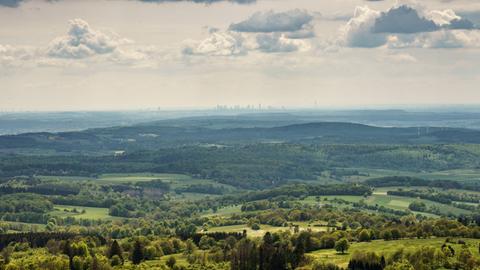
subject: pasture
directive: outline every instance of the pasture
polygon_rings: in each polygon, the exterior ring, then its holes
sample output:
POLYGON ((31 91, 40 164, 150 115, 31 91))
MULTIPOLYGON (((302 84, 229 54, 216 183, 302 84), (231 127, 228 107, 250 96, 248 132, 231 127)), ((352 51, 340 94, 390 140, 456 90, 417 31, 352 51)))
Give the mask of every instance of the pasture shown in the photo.
MULTIPOLYGON (((377 240, 369 242, 351 243, 348 253, 344 254, 337 253, 334 249, 328 249, 320 250, 309 253, 309 256, 316 260, 330 262, 342 267, 346 267, 347 266, 352 254, 357 251, 368 252, 375 252, 380 255, 383 255, 387 258, 394 252, 400 249, 404 249, 404 251, 409 251, 421 247, 433 247, 437 248, 442 246, 445 242, 446 238, 431 238, 429 239, 406 239, 391 241, 377 240)), ((478 240, 470 239, 463 239, 466 243, 470 250, 475 256, 479 256, 478 244, 478 240)), ((452 239, 453 243, 448 243, 457 251, 462 248, 462 245, 455 243, 460 239, 452 239)))
POLYGON ((114 174, 102 174, 96 177, 68 176, 39 176, 40 179, 45 180, 57 180, 80 181, 90 181, 101 184, 121 184, 130 183, 134 184, 140 182, 146 182, 154 180, 161 180, 170 184, 172 190, 176 188, 194 184, 210 184, 217 187, 221 186, 226 188, 228 190, 238 190, 235 187, 228 185, 218 183, 212 180, 195 178, 185 174, 156 173, 116 173, 114 174))
MULTIPOLYGON (((458 208, 453 206, 427 200, 407 197, 396 196, 388 195, 386 194, 387 188, 382 189, 367 197, 359 196, 339 196, 335 195, 329 196, 320 196, 320 200, 318 203, 316 197, 311 196, 301 201, 302 203, 313 204, 327 204, 325 203, 333 204, 336 206, 343 206, 334 202, 335 198, 336 199, 344 200, 348 202, 353 203, 359 202, 363 200, 366 204, 371 205, 377 205, 396 210, 408 210, 410 203, 417 201, 421 201, 425 203, 428 207, 432 206, 438 208, 440 211, 440 213, 446 215, 451 213, 456 214, 470 214, 471 211, 458 208)), ((423 213, 417 212, 426 216, 436 216, 429 213, 423 213)))
POLYGON ((310 223, 304 222, 291 222, 290 226, 284 227, 278 227, 264 224, 260 224, 260 230, 255 230, 251 229, 247 224, 234 225, 226 226, 212 227, 208 229, 207 233, 212 232, 237 232, 241 233, 245 230, 247 232, 247 236, 255 238, 258 237, 262 237, 268 232, 273 233, 283 231, 289 231, 293 233, 295 225, 299 226, 300 231, 309 229, 313 231, 327 231, 328 227, 324 226, 324 222, 314 222, 310 223))
POLYGON ((64 218, 65 217, 73 217, 79 219, 103 220, 110 219, 119 219, 118 217, 114 217, 109 215, 109 208, 85 207, 81 206, 61 205, 55 205, 54 210, 50 213, 51 215, 64 218))

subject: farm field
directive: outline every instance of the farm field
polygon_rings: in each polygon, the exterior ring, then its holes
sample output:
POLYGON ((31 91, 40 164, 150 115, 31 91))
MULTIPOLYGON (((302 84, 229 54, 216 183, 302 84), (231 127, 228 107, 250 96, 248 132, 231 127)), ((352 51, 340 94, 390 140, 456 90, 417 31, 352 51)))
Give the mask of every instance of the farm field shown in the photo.
MULTIPOLYGON (((437 248, 441 246, 445 243, 446 238, 431 238, 429 239, 405 239, 392 241, 376 240, 371 242, 351 243, 348 253, 344 254, 337 253, 334 249, 330 249, 320 250, 309 253, 309 255, 316 260, 334 263, 342 267, 346 267, 347 266, 352 254, 359 251, 364 252, 375 252, 380 255, 383 255, 387 258, 394 252, 400 249, 404 249, 406 251, 415 249, 421 247, 435 247, 437 248)), ((465 241, 470 250, 475 256, 479 256, 478 245, 478 240, 474 239, 461 239, 465 241)), ((462 248, 462 244, 456 244, 458 239, 451 239, 453 243, 448 243, 457 251, 462 248)))
POLYGON ((109 215, 109 208, 85 207, 81 206, 61 205, 54 205, 54 210, 50 213, 54 216, 59 217, 73 217, 79 219, 105 220, 112 219, 120 219, 122 218, 114 217, 109 215))
POLYGON ((168 181, 187 181, 191 179, 189 176, 180 174, 166 174, 144 173, 138 173, 130 174, 127 173, 123 174, 102 174, 96 179, 93 180, 104 183, 128 183, 126 182, 132 183, 149 181, 157 179, 168 181))
POLYGON ((79 181, 90 181, 101 184, 119 184, 145 182, 155 180, 161 180, 170 184, 173 189, 193 184, 211 184, 215 186, 222 186, 228 189, 233 190, 237 188, 227 185, 218 183, 212 180, 194 178, 188 175, 182 174, 158 173, 116 173, 114 174, 102 174, 97 177, 67 176, 39 176, 40 179, 45 180, 56 180, 79 181))
MULTIPOLYGON (((434 187, 430 187, 414 186, 415 187, 409 186, 392 186, 388 187, 378 187, 374 188, 373 193, 375 195, 386 195, 388 191, 395 191, 400 189, 405 190, 425 190, 446 191, 442 189, 434 187)), ((448 189, 448 192, 466 194, 475 194, 480 195, 480 192, 476 191, 467 190, 459 189, 448 189)))
POLYGON ((215 213, 211 210, 208 211, 203 214, 202 217, 224 216, 227 216, 238 213, 241 213, 241 205, 236 205, 232 206, 229 206, 218 209, 215 213))
MULTIPOLYGON (((336 199, 340 199, 352 203, 359 202, 362 200, 369 205, 374 205, 383 206, 391 209, 398 210, 407 210, 410 203, 415 201, 419 201, 423 202, 428 206, 434 206, 439 208, 442 214, 447 214, 451 213, 458 214, 468 214, 472 212, 470 211, 432 201, 421 199, 406 197, 387 195, 386 192, 389 189, 383 189, 377 192, 372 195, 367 197, 359 196, 320 196, 320 202, 317 202, 315 197, 308 197, 300 202, 311 204, 319 204, 332 203, 332 200, 336 199)), ((427 216, 436 216, 429 213, 424 213, 420 213, 427 216)))
POLYGON ((475 181, 480 180, 480 169, 458 169, 438 171, 428 172, 419 172, 409 171, 395 170, 383 169, 361 168, 348 168, 351 170, 357 170, 362 175, 345 176, 344 181, 361 182, 369 178, 373 178, 389 176, 408 176, 422 178, 430 180, 443 180, 466 181, 475 181))
MULTIPOLYGON (((248 237, 262 237, 268 232, 273 233, 283 231, 289 231, 294 232, 294 226, 282 227, 277 227, 269 225, 260 224, 260 230, 253 230, 246 224, 242 224, 240 225, 222 226, 209 228, 207 232, 243 232, 245 229, 248 237)), ((300 230, 300 231, 309 229, 313 231, 327 231, 328 227, 320 226, 313 226, 316 224, 324 224, 321 222, 313 222, 310 224, 307 222, 292 222, 292 225, 298 225, 300 230)))
POLYGON ((173 200, 178 201, 197 201, 197 200, 213 198, 220 197, 221 195, 212 194, 196 193, 188 192, 184 192, 180 194, 173 194, 169 197, 173 200))
POLYGON ((46 224, 32 223, 17 222, 11 221, 0 221, 0 225, 4 224, 11 225, 13 228, 5 232, 10 233, 22 232, 22 229, 28 228, 30 232, 31 231, 36 232, 44 231, 46 227, 46 224))

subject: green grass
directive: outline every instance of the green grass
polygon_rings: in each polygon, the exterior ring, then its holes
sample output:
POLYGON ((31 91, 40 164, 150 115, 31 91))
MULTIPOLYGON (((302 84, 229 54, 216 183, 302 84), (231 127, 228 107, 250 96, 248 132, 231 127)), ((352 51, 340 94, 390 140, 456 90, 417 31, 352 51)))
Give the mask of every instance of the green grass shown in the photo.
MULTIPOLYGON (((44 231, 46 227, 46 224, 32 223, 17 222, 11 221, 2 221, 4 220, 0 221, 0 224, 4 223, 7 224, 16 225, 25 226, 29 228, 28 230, 31 231, 44 231)), ((21 231, 13 230, 9 230, 8 233, 12 233, 19 232, 21 231)))
POLYGON ((94 179, 94 181, 104 183, 125 183, 129 182, 130 183, 143 182, 150 181, 155 179, 159 179, 167 181, 184 181, 192 179, 190 176, 179 174, 168 174, 146 173, 138 173, 130 174, 126 173, 124 174, 104 174, 100 175, 97 179, 94 179))
MULTIPOLYGON (((432 238, 430 239, 408 239, 392 241, 377 240, 372 242, 352 243, 350 249, 348 250, 348 254, 340 254, 332 249, 328 249, 315 251, 308 254, 315 259, 321 261, 327 261, 338 265, 342 267, 346 267, 350 259, 351 255, 357 251, 368 252, 375 252, 380 255, 389 256, 395 251, 403 248, 406 251, 428 246, 438 248, 445 242, 445 238, 432 238)), ((475 256, 479 256, 478 247, 478 240, 470 239, 464 239, 472 252, 475 256)), ((460 249, 462 245, 456 244, 451 244, 456 250, 460 249)))
MULTIPOLYGON (((472 212, 462 209, 457 208, 450 205, 443 204, 427 200, 414 198, 397 196, 385 195, 372 195, 367 198, 366 203, 376 205, 387 207, 392 209, 401 210, 407 210, 410 203, 417 201, 421 201, 425 203, 428 207, 433 206, 440 208, 440 213, 445 215, 450 213, 457 214, 468 214, 472 212)), ((422 214, 428 214, 427 212, 422 214)))
POLYGON ((210 210, 206 212, 202 215, 203 217, 222 216, 229 216, 233 214, 238 214, 242 212, 241 209, 241 205, 237 205, 233 206, 229 206, 218 209, 215 213, 211 210, 210 210))
MULTIPOLYGON (((457 215, 462 214, 470 214, 471 211, 466 210, 454 207, 454 206, 443 204, 436 202, 421 199, 406 197, 386 195, 386 189, 381 189, 383 190, 378 190, 372 195, 366 198, 362 196, 320 196, 320 204, 328 203, 332 203, 332 200, 336 198, 344 200, 353 203, 363 200, 370 205, 374 205, 383 206, 391 209, 398 210, 407 210, 409 205, 414 201, 418 200, 424 202, 428 206, 434 206, 439 208, 441 213, 446 215, 447 214, 452 213, 457 215)), ((311 196, 301 201, 302 203, 313 204, 317 204, 316 198, 311 196)), ((437 216, 429 213, 421 213, 422 215, 434 217, 437 216)))
POLYGON ((149 267, 148 269, 155 267, 165 266, 167 261, 170 257, 174 257, 176 260, 176 265, 179 266, 188 266, 189 264, 187 260, 185 255, 184 255, 180 253, 178 254, 174 254, 162 256, 162 257, 156 260, 151 260, 145 261, 142 265, 149 267))
POLYGON ((362 174, 366 174, 369 176, 351 176, 352 180, 361 181, 370 178, 382 177, 387 176, 409 176, 422 178, 432 180, 442 180, 465 181, 469 181, 480 180, 480 169, 459 169, 439 171, 425 172, 415 172, 411 171, 391 170, 379 169, 359 168, 350 168, 357 170, 362 174))
MULTIPOLYGON (((376 194, 381 194, 385 195, 389 191, 395 191, 399 189, 406 190, 433 190, 437 191, 444 192, 444 189, 432 187, 427 187, 397 186, 393 186, 389 187, 381 187, 375 188, 373 193, 376 194)), ((466 193, 471 194, 475 194, 480 195, 480 192, 476 191, 465 190, 457 189, 448 189, 448 192, 459 193, 464 194, 466 193)))
POLYGON ((74 181, 83 181, 92 180, 93 178, 78 176, 48 176, 45 175, 41 176, 35 176, 42 180, 57 180, 74 181))
POLYGON ((55 205, 54 210, 50 213, 54 216, 61 217, 73 217, 79 219, 105 220, 106 219, 119 219, 118 217, 114 217, 109 215, 109 208, 84 207, 80 206, 62 205, 55 205), (77 209, 77 213, 71 211, 74 209, 77 209), (85 209, 85 213, 81 212, 85 209))
POLYGON ((64 176, 40 176, 40 179, 51 180, 89 180, 101 183, 113 184, 118 183, 133 183, 149 181, 156 179, 165 180, 163 181, 170 182, 175 188, 176 185, 196 183, 213 182, 210 180, 196 179, 184 174, 153 173, 118 173, 114 174, 102 174, 95 178, 91 177, 64 176))
MULTIPOLYGON (((191 176, 183 174, 155 173, 117 173, 115 174, 102 174, 95 178, 89 177, 63 176, 39 176, 40 179, 47 180, 55 180, 78 181, 90 181, 102 184, 110 184, 131 183, 144 182, 159 179, 170 184, 172 190, 179 187, 183 187, 194 184, 210 184, 217 187, 221 186, 230 191, 234 191, 239 190, 232 186, 218 183, 209 179, 204 179, 192 178, 191 176)), ((186 194, 187 197, 193 198, 195 195, 186 194)), ((198 199, 202 199, 204 196, 197 196, 198 199)))
MULTIPOLYGON (((246 224, 242 224, 238 225, 222 226, 209 228, 207 232, 243 232, 245 229, 247 232, 247 236, 252 237, 262 237, 268 232, 273 233, 281 231, 289 231, 294 232, 294 226, 284 227, 277 227, 268 225, 260 224, 260 230, 253 230, 246 224)), ((313 231, 326 231, 328 227, 322 226, 314 226, 317 225, 324 225, 324 222, 314 222, 310 223, 306 222, 292 222, 293 225, 298 225, 301 230, 311 229, 313 231)))
POLYGON ((213 198, 221 196, 221 195, 212 194, 196 193, 184 192, 186 193, 176 194, 172 194, 170 198, 173 200, 180 201, 196 201, 208 198, 213 198))
POLYGON ((301 201, 302 203, 313 204, 321 203, 326 203, 334 199, 341 199, 350 202, 355 203, 353 202, 358 202, 362 199, 364 199, 364 197, 363 196, 337 195, 329 195, 327 196, 318 196, 320 197, 320 201, 318 203, 315 196, 310 196, 301 201), (327 201, 324 200, 327 199, 327 201))
MULTIPOLYGON (((350 175, 342 176, 340 181, 332 177, 328 171, 323 173, 317 180, 318 184, 341 183, 342 181, 351 182, 361 182, 371 178, 375 178, 389 176, 408 176, 422 178, 432 180, 442 180, 465 181, 473 181, 480 180, 480 169, 460 169, 440 171, 424 172, 420 172, 397 170, 382 169, 360 168, 340 168, 338 169, 357 170, 361 175, 350 175)), ((306 182, 311 182, 316 180, 308 181, 306 182)))

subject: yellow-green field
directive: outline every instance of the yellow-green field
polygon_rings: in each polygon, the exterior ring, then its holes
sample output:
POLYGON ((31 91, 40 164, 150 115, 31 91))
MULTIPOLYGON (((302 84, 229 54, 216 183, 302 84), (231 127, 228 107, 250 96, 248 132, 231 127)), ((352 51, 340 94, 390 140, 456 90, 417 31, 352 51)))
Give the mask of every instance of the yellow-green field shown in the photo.
POLYGON ((343 180, 356 181, 362 181, 371 178, 389 176, 409 176, 416 177, 433 180, 442 180, 465 181, 471 181, 480 180, 480 169, 459 169, 439 171, 429 172, 418 172, 408 171, 392 170, 380 169, 358 168, 349 168, 349 169, 358 171, 364 175, 354 176, 348 176, 343 180))
POLYGON ((46 227, 46 224, 30 223, 19 222, 7 221, 0 221, 0 224, 3 224, 2 223, 11 225, 15 228, 18 224, 18 228, 6 231, 8 232, 6 233, 15 233, 20 231, 24 231, 27 227, 28 231, 38 232, 36 231, 44 231, 46 227))
MULTIPOLYGON (((434 206, 439 208, 441 213, 446 215, 450 213, 459 214, 470 214, 471 212, 467 210, 461 209, 453 206, 427 200, 407 197, 387 195, 386 193, 387 189, 382 189, 367 197, 359 196, 339 196, 335 195, 329 196, 320 196, 320 202, 317 202, 316 198, 312 196, 308 197, 300 202, 311 204, 317 204, 332 203, 332 200, 339 199, 347 201, 352 203, 359 202, 363 199, 366 204, 373 205, 383 206, 391 209, 398 210, 407 210, 410 203, 416 201, 420 201, 424 202, 428 206, 434 206)), ((421 213, 422 215, 434 217, 437 216, 429 213, 421 213)))
POLYGON ((225 226, 213 227, 208 229, 208 232, 237 232, 242 233, 245 229, 248 237, 262 237, 268 232, 272 233, 276 232, 285 231, 289 231, 294 232, 294 225, 298 225, 300 230, 305 230, 309 229, 313 231, 327 231, 328 228, 325 226, 314 226, 317 225, 324 225, 324 222, 314 222, 310 224, 306 222, 292 222, 292 226, 284 227, 276 227, 274 226, 261 224, 259 230, 253 230, 246 224, 225 226))
POLYGON ((99 182, 108 183, 124 183, 128 182, 132 183, 150 181, 155 179, 159 179, 167 181, 184 181, 192 179, 189 176, 180 174, 168 174, 146 173, 137 173, 133 174, 102 174, 95 180, 99 182))
POLYGON ((85 207, 81 206, 61 205, 54 205, 54 210, 50 213, 54 216, 63 217, 73 217, 79 219, 90 219, 94 220, 107 219, 119 219, 118 217, 114 217, 109 215, 109 208, 85 207), (75 208, 78 212, 72 212, 75 208), (81 212, 86 211, 83 213, 81 212))
MULTIPOLYGON (((430 239, 407 239, 392 241, 377 240, 371 242, 353 243, 352 242, 347 254, 338 254, 335 250, 331 249, 320 250, 309 253, 315 260, 330 262, 338 265, 342 267, 346 267, 352 254, 356 251, 369 252, 375 252, 380 255, 383 255, 388 258, 395 251, 403 248, 406 251, 425 246, 440 247, 445 243, 445 238, 432 238, 430 239)), ((464 239, 473 254, 479 257, 478 245, 480 241, 473 239, 464 239)), ((449 244, 457 250, 460 249, 462 245, 458 244, 449 244)), ((452 239, 456 243, 458 239, 452 239)))
POLYGON ((210 210, 206 212, 202 215, 203 217, 220 216, 228 216, 237 213, 241 213, 241 205, 235 205, 233 206, 229 206, 220 208, 217 212, 214 213, 212 210, 210 210))
POLYGON ((115 174, 102 174, 95 178, 91 177, 62 176, 39 176, 40 179, 49 180, 93 181, 98 183, 109 184, 130 183, 145 182, 158 179, 166 182, 170 184, 172 188, 184 186, 191 184, 211 184, 217 186, 223 186, 230 189, 234 189, 232 186, 221 184, 209 179, 202 179, 194 178, 188 175, 182 174, 156 173, 119 173, 115 174))

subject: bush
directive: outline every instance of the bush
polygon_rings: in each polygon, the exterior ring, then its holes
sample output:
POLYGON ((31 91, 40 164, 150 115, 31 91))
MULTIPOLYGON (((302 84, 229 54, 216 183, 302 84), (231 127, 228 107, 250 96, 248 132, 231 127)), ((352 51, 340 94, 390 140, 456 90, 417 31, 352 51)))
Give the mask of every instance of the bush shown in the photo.
POLYGON ((122 260, 118 255, 114 255, 114 257, 113 255, 110 261, 111 266, 118 266, 122 264, 122 260))
POLYGON ((341 268, 336 265, 332 263, 319 262, 315 262, 313 266, 312 265, 312 270, 341 270, 341 268))
POLYGON ((167 259, 166 265, 171 268, 173 268, 175 266, 176 262, 176 261, 175 257, 171 256, 167 259))
POLYGON ((339 240, 335 243, 335 249, 337 252, 341 252, 343 254, 349 249, 350 245, 347 239, 345 238, 343 238, 339 240))
POLYGON ((256 223, 255 223, 251 226, 252 230, 260 230, 260 225, 256 223))

